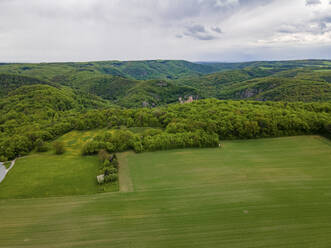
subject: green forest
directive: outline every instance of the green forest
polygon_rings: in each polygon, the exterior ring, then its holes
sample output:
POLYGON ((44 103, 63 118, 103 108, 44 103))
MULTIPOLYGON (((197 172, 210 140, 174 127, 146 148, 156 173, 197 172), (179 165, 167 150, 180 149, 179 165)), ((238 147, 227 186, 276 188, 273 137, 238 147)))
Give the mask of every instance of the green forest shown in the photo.
POLYGON ((165 61, 157 60, 126 62, 114 61, 79 63, 4 64, 0 64, 0 161, 5 161, 48 146, 49 142, 60 136, 73 130, 90 130, 100 128, 113 131, 111 133, 106 131, 84 146, 81 154, 94 154, 104 149, 110 152, 133 150, 137 152, 194 147, 217 147, 222 139, 245 139, 310 134, 331 135, 331 62, 322 60, 269 62, 225 63, 194 63, 183 61, 165 61), (133 127, 143 127, 147 129, 141 135, 129 130, 133 127), (185 103, 189 99, 194 102, 185 103))

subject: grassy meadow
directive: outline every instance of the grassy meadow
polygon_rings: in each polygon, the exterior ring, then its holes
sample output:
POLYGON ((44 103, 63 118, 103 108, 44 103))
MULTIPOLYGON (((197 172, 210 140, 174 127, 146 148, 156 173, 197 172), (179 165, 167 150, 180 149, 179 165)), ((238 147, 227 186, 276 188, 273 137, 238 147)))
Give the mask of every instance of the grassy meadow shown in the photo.
MULTIPOLYGON (((133 247, 137 248, 160 247, 225 247, 229 248, 258 247, 320 247, 330 247, 331 239, 331 142, 318 136, 299 136, 282 138, 234 141, 225 141, 222 148, 174 150, 136 154, 129 152, 120 154, 120 186, 125 191, 79 196, 54 197, 31 199, 0 199, 0 247, 133 247)), ((17 182, 13 175, 24 166, 22 159, 12 171, 12 175, 5 180, 8 186, 17 182)), ((85 183, 75 182, 79 188, 85 183)), ((31 156, 31 167, 35 157, 31 156)), ((3 197, 3 190, 0 184, 0 191, 3 197)), ((69 152, 62 156, 71 156, 69 152)), ((14 188, 11 195, 15 196, 14 188)))
POLYGON ((96 176, 101 164, 96 156, 81 156, 81 149, 83 144, 103 130, 94 130, 92 131, 73 131, 56 140, 64 143, 66 151, 63 155, 55 155, 53 148, 44 153, 37 153, 18 159, 14 167, 9 173, 4 181, 0 184, 0 198, 22 198, 73 195, 92 194, 99 192, 112 191, 118 191, 118 183, 109 184, 101 186, 96 183, 96 176))

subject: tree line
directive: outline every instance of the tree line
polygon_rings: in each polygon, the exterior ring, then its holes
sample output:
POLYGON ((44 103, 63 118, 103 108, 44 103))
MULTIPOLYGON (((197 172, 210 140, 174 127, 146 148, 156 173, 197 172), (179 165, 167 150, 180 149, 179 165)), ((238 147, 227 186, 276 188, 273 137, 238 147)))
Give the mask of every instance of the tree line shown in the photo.
POLYGON ((104 134, 97 136, 91 141, 85 144, 82 150, 82 155, 90 155, 95 154, 102 150, 106 150, 109 152, 120 152, 128 150, 133 150, 138 153, 148 151, 165 150, 181 148, 204 147, 215 147, 219 145, 219 138, 217 134, 213 133, 207 133, 202 131, 175 133, 169 133, 165 131, 155 132, 150 131, 143 134, 136 134, 128 130, 113 130, 104 133, 104 134))
POLYGON ((46 111, 40 108, 36 111, 12 110, 4 116, 0 116, 0 160, 10 159, 27 154, 37 146, 41 141, 47 142, 72 130, 89 130, 98 128, 115 129, 122 127, 151 127, 150 133, 140 136, 126 131, 108 132, 92 141, 91 147, 85 147, 87 154, 95 152, 93 146, 99 149, 106 149, 110 152, 132 149, 137 152, 186 147, 199 147, 214 146, 218 144, 218 139, 242 139, 285 136, 292 135, 319 134, 330 136, 331 132, 331 103, 306 103, 296 102, 292 103, 278 102, 238 101, 224 101, 211 99, 197 101, 190 104, 174 104, 152 109, 148 108, 126 109, 115 107, 96 110, 55 110, 48 107, 46 111))

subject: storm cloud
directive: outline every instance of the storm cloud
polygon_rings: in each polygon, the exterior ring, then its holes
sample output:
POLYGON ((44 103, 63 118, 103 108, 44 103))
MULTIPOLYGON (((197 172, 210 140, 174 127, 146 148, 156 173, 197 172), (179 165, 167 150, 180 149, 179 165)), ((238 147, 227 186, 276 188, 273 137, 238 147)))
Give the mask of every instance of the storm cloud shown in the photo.
POLYGON ((109 60, 170 59, 234 61, 265 59, 321 58, 331 58, 331 0, 180 0, 47 0, 0 0, 0 62, 20 62, 109 60))

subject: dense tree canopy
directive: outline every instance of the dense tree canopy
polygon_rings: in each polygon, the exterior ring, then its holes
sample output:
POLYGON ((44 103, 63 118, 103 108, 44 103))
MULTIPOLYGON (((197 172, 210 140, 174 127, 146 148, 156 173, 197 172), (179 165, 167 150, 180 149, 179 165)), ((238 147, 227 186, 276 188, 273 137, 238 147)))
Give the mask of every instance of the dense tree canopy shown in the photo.
POLYGON ((35 112, 27 111, 26 114, 23 107, 21 111, 11 111, 7 114, 1 115, 0 128, 0 155, 10 158, 26 154, 42 141, 47 141, 72 130, 83 130, 99 128, 105 128, 112 130, 122 127, 150 127, 155 128, 138 137, 129 131, 122 130, 106 133, 92 142, 91 147, 86 147, 87 154, 94 153, 101 149, 106 149, 111 152, 132 149, 139 151, 165 149, 183 147, 195 147, 214 146, 218 144, 218 139, 238 139, 308 134, 329 134, 331 119, 331 103, 304 103, 296 102, 292 103, 276 102, 242 101, 224 101, 212 99, 207 99, 194 102, 190 104, 173 104, 158 108, 122 109, 116 107, 96 110, 78 111, 70 107, 72 102, 68 102, 56 112, 53 108, 40 109, 35 112))
POLYGON ((183 147, 205 147, 218 145, 219 139, 239 139, 307 134, 317 134, 330 135, 331 127, 331 62, 320 60, 235 63, 191 63, 184 61, 157 61, 122 62, 118 61, 79 63, 0 64, 0 157, 10 159, 27 154, 32 150, 48 150, 47 142, 72 130, 84 130, 102 128, 110 131, 98 137, 86 146, 84 153, 90 154, 104 148, 110 152, 132 149, 138 152, 183 147), (138 135, 124 129, 134 127, 148 127, 144 133, 138 135), (179 97, 184 101, 190 96, 195 99, 210 98, 205 100, 200 100, 187 104, 178 104, 179 97), (228 100, 217 100, 210 97, 220 98, 228 100))

